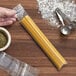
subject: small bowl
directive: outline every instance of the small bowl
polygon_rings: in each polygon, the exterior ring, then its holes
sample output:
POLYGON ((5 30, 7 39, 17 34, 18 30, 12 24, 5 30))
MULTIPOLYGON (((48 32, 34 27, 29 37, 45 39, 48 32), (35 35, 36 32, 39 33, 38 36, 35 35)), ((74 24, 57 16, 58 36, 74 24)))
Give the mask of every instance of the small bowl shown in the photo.
POLYGON ((10 34, 5 28, 1 27, 0 28, 0 32, 1 32, 6 36, 7 40, 7 42, 5 46, 1 48, 0 47, 0 51, 4 51, 5 50, 10 46, 11 42, 11 35, 10 34))

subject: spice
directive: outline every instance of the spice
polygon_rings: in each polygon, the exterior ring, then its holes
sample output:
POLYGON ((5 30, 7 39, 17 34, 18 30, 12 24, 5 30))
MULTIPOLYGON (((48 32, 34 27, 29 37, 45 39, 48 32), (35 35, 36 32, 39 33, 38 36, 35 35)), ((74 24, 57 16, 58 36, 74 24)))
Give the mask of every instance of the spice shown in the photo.
POLYGON ((60 26, 59 23, 59 21, 58 21, 54 12, 56 8, 60 8, 63 13, 68 16, 71 20, 72 21, 76 20, 76 7, 75 0, 37 0, 40 13, 41 13, 43 19, 48 20, 50 24, 53 24, 51 25, 56 27, 60 26))
POLYGON ((6 45, 7 41, 7 37, 5 36, 3 32, 0 32, 0 48, 2 48, 6 45))

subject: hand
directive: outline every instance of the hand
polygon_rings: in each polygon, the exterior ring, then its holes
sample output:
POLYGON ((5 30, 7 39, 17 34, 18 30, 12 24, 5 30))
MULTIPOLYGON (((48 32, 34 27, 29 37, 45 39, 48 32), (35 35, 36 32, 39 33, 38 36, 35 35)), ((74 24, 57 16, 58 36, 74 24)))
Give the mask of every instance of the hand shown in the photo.
POLYGON ((16 11, 11 9, 0 7, 0 26, 5 26, 13 24, 16 20, 17 16, 16 18, 16 11))

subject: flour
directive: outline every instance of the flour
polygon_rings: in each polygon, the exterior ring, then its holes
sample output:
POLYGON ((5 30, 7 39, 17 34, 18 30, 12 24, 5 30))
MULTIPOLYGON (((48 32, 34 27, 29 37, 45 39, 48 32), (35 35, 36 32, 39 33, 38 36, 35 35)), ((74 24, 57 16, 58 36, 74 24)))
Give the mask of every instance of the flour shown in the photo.
POLYGON ((54 12, 57 7, 61 9, 61 11, 69 17, 71 21, 75 21, 76 19, 76 5, 74 0, 37 0, 38 4, 39 10, 42 16, 42 18, 48 21, 49 21, 50 25, 51 23, 53 27, 54 26, 58 27, 59 25, 59 21, 57 20, 55 12, 54 12))

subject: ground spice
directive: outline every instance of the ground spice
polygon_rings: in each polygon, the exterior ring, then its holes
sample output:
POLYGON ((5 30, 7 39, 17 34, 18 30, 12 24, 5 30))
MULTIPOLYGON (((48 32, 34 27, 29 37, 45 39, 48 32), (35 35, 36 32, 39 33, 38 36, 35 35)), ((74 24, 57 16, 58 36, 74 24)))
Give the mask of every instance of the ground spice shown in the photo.
POLYGON ((4 47, 6 45, 7 41, 7 37, 1 32, 0 33, 0 48, 4 47))

